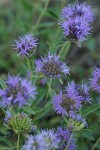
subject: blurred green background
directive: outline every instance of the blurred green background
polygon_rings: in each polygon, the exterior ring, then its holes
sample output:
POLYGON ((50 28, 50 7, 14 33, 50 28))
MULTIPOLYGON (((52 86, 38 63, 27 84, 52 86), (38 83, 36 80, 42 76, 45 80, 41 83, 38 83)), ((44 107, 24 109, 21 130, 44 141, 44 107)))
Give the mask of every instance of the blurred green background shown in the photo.
MULTIPOLYGON (((61 9, 68 3, 72 3, 76 0, 0 0, 0 73, 1 79, 4 75, 13 74, 18 74, 22 76, 27 76, 27 67, 20 56, 18 56, 12 46, 14 44, 14 40, 23 34, 31 33, 38 38, 38 47, 35 56, 35 58, 42 56, 50 50, 53 52, 58 52, 61 47, 61 42, 59 45, 59 41, 64 42, 65 40, 63 34, 58 25, 59 16, 61 12, 61 9)), ((96 66, 100 68, 100 0, 86 0, 92 7, 95 14, 95 19, 93 25, 93 29, 91 37, 87 41, 83 42, 82 46, 83 47, 79 48, 72 42, 70 49, 67 54, 65 61, 70 63, 68 63, 71 68, 71 77, 67 78, 69 80, 74 78, 77 83, 84 79, 87 79, 90 73, 92 68, 96 66)), ((100 135, 100 109, 93 113, 88 116, 89 130, 85 130, 79 133, 78 138, 78 150, 90 150, 92 145, 97 141, 100 135)), ((48 107, 48 111, 44 112, 44 116, 37 118, 36 123, 39 127, 43 127, 51 128, 60 125, 61 118, 54 113, 50 111, 52 107, 48 107)), ((92 102, 95 104, 96 102, 100 104, 100 95, 93 95, 95 102, 92 102)), ((39 84, 38 82, 39 89, 39 93, 43 93, 43 87, 39 84)), ((46 93, 43 94, 41 99, 37 98, 41 101, 44 98, 46 93)), ((100 144, 98 144, 96 148, 98 150, 100 149, 100 144)), ((55 83, 53 87, 54 89, 57 85, 55 83)), ((65 78, 65 84, 68 82, 65 78)), ((84 2, 83 0, 79 0, 80 2, 84 2)), ((45 90, 48 86, 44 86, 45 90)), ((59 87, 57 88, 61 88, 58 82, 59 87)))

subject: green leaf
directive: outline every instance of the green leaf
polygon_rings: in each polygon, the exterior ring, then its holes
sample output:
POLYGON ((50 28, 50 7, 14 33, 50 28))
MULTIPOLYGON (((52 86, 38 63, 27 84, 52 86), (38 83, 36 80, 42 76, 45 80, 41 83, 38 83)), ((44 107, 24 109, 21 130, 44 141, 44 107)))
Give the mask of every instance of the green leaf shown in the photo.
POLYGON ((42 100, 44 100, 45 97, 47 93, 47 90, 45 90, 41 88, 41 90, 40 88, 38 92, 39 94, 38 98, 35 99, 37 100, 34 100, 32 106, 33 104, 33 107, 37 106, 42 100))
POLYGON ((48 114, 52 109, 52 105, 51 101, 47 103, 43 109, 40 114, 37 115, 34 119, 34 121, 42 118, 48 114))
POLYGON ((39 29, 47 28, 52 27, 55 25, 53 22, 44 22, 38 25, 39 29))
POLYGON ((58 79, 61 84, 63 84, 63 82, 61 78, 59 79, 58 79))
POLYGON ((95 104, 87 108, 84 108, 84 110, 82 112, 83 117, 86 117, 97 110, 100 109, 100 104, 95 104))
POLYGON ((6 84, 0 77, 0 84, 2 88, 6 88, 6 84))
POLYGON ((64 43, 59 53, 59 55, 60 55, 62 60, 65 60, 67 54, 70 48, 70 41, 68 41, 64 43))
POLYGON ((89 141, 93 141, 95 139, 91 132, 85 131, 82 133, 81 132, 81 136, 82 136, 89 140, 89 141))
POLYGON ((0 145, 0 150, 14 150, 12 149, 11 148, 11 147, 0 145))
POLYGON ((28 107, 24 107, 23 110, 29 114, 31 114, 35 115, 37 113, 35 111, 28 107))
MULTIPOLYGON (((8 141, 10 140, 4 137, 0 136, 0 141, 5 143, 5 147, 6 145, 10 147, 11 147, 15 146, 13 144, 15 143, 11 144, 13 143, 10 141, 8 141)), ((1 148, 1 144, 0 147, 1 148)), ((0 149, 0 150, 1 150, 2 149, 0 149)))
POLYGON ((96 44, 96 40, 93 38, 89 38, 91 39, 87 40, 87 46, 89 50, 89 51, 94 52, 95 50, 96 44))
POLYGON ((48 9, 48 11, 46 13, 47 16, 55 19, 58 19, 58 15, 51 9, 48 9))
POLYGON ((53 96, 57 93, 52 89, 50 91, 50 95, 53 96))

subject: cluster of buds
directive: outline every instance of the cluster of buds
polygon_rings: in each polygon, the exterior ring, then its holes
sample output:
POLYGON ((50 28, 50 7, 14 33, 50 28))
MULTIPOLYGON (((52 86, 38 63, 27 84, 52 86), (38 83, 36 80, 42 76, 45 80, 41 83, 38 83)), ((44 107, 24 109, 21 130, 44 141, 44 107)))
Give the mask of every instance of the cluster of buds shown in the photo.
POLYGON ((5 120, 6 120, 5 124, 8 128, 12 129, 15 133, 28 133, 32 131, 32 130, 36 128, 32 125, 32 120, 29 118, 30 117, 23 113, 17 113, 19 114, 8 116, 10 117, 6 116, 5 120))
POLYGON ((79 131, 86 127, 88 127, 88 126, 84 118, 83 119, 79 113, 78 116, 77 114, 73 120, 73 118, 69 118, 69 120, 67 126, 67 127, 70 131, 75 132, 79 131))

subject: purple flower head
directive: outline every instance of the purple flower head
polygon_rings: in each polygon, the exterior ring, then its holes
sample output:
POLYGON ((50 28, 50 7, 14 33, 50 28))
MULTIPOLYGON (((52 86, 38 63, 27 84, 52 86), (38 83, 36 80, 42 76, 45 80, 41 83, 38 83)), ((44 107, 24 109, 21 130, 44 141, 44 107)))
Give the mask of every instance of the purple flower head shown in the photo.
POLYGON ((16 103, 19 107, 23 107, 24 103, 25 104, 29 105, 28 104, 27 102, 29 98, 31 98, 35 99, 36 93, 37 95, 36 88, 33 84, 32 86, 31 84, 28 80, 24 79, 19 78, 21 77, 15 76, 8 76, 7 82, 5 83, 7 83, 7 87, 5 89, 1 89, 0 91, 0 95, 2 99, 0 103, 3 107, 6 107, 12 105, 16 105, 16 103))
POLYGON ((50 53, 48 53, 48 56, 44 58, 38 59, 40 60, 35 61, 36 65, 36 71, 38 72, 42 72, 45 76, 49 76, 53 78, 60 78, 62 73, 66 75, 67 74, 69 74, 69 70, 70 70, 68 66, 66 66, 66 64, 60 61, 59 60, 59 56, 55 55, 50 55, 50 53))
POLYGON ((76 113, 81 107, 81 102, 83 98, 81 97, 83 96, 80 96, 76 89, 76 86, 73 80, 70 84, 69 82, 67 88, 66 86, 65 94, 61 94, 63 93, 61 91, 59 95, 55 95, 53 98, 53 103, 55 111, 59 114, 66 115, 72 117, 76 114, 76 113))
POLYGON ((82 85, 76 85, 76 88, 79 93, 83 98, 83 100, 82 101, 91 103, 91 99, 92 100, 90 96, 90 92, 89 94, 90 90, 90 87, 85 83, 80 84, 82 85))
POLYGON ((59 127, 56 133, 57 133, 57 137, 60 141, 60 143, 59 150, 63 150, 67 148, 68 145, 68 150, 75 150, 76 148, 76 141, 74 137, 74 135, 72 135, 72 134, 68 129, 64 129, 64 130, 60 127, 59 127))
POLYGON ((61 17, 60 27, 63 29, 65 37, 69 40, 73 41, 71 42, 76 42, 80 44, 80 43, 86 39, 87 39, 88 36, 91 32, 92 27, 91 26, 92 21, 93 23, 94 15, 90 6, 89 7, 86 3, 78 4, 80 3, 75 3, 72 5, 68 5, 68 7, 64 7, 62 10, 61 17))
POLYGON ((61 28, 63 29, 65 37, 69 40, 73 42, 78 42, 79 44, 83 41, 86 40, 88 35, 90 34, 91 28, 88 23, 84 23, 83 25, 83 21, 82 18, 75 18, 74 20, 72 19, 68 20, 64 20, 62 24, 61 22, 61 28))
POLYGON ((29 136, 29 139, 28 140, 23 147, 23 150, 37 150, 35 149, 40 150, 50 150, 54 148, 56 148, 54 149, 58 148, 58 145, 60 141, 57 137, 57 134, 52 130, 43 130, 42 132, 34 136, 29 136))
POLYGON ((15 43, 17 44, 13 45, 15 48, 15 50, 19 53, 17 54, 24 56, 22 57, 27 56, 33 53, 34 53, 38 43, 37 42, 37 38, 34 37, 30 34, 26 34, 26 35, 21 36, 23 37, 19 37, 19 41, 17 40, 15 40, 15 43))
POLYGON ((92 73, 91 77, 90 78, 90 85, 92 89, 93 90, 100 93, 100 68, 95 68, 92 73))
POLYGON ((76 2, 75 3, 71 5, 69 3, 68 7, 65 6, 62 10, 61 18, 62 17, 64 19, 68 19, 77 17, 81 17, 88 22, 93 22, 94 16, 94 14, 92 10, 91 6, 89 6, 86 2, 79 4, 81 3, 76 2))

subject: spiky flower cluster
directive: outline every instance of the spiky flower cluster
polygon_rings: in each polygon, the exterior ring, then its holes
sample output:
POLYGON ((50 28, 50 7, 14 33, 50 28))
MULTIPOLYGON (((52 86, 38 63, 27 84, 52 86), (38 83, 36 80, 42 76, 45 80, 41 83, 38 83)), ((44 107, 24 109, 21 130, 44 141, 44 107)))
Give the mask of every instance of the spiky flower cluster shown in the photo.
POLYGON ((59 60, 59 56, 55 55, 50 55, 50 53, 48 53, 48 56, 44 58, 41 57, 41 59, 35 61, 36 65, 36 70, 37 72, 41 72, 46 76, 48 76, 54 78, 60 78, 62 74, 66 74, 65 75, 69 74, 69 70, 70 70, 68 66, 64 63, 60 61, 59 60))
POLYGON ((10 112, 7 112, 7 114, 4 120, 6 126, 12 130, 16 133, 28 133, 32 131, 34 127, 32 121, 27 115, 23 113, 19 113, 15 115, 10 114, 10 112))
POLYGON ((15 45, 13 45, 15 50, 17 51, 19 55, 22 55, 22 57, 29 56, 30 56, 34 53, 38 43, 37 42, 37 38, 32 36, 32 34, 27 34, 25 35, 21 36, 23 37, 19 37, 19 41, 17 40, 15 40, 15 45))
POLYGON ((71 133, 72 132, 67 129, 63 129, 60 127, 59 127, 56 133, 57 134, 57 138, 60 140, 59 149, 57 150, 66 150, 64 149, 71 150, 75 150, 76 148, 76 141, 73 134, 71 133))
POLYGON ((80 85, 81 86, 75 85, 77 84, 73 81, 72 81, 65 87, 65 91, 63 94, 62 90, 57 96, 56 94, 53 98, 53 105, 55 110, 58 114, 62 114, 64 117, 64 115, 66 116, 70 116, 68 117, 74 118, 78 112, 78 110, 82 108, 82 102, 87 102, 91 103, 91 98, 89 92, 90 89, 85 82, 84 84, 80 85))
POLYGON ((34 136, 30 135, 32 136, 29 136, 29 137, 24 146, 23 145, 23 150, 46 150, 57 149, 58 147, 58 145, 60 141, 57 137, 57 134, 53 131, 55 130, 43 130, 42 132, 34 136))
POLYGON ((0 106, 1 105, 4 107, 12 106, 17 105, 20 107, 21 107, 26 104, 28 105, 28 102, 27 102, 29 98, 31 98, 35 99, 36 93, 37 95, 36 88, 36 87, 30 83, 31 82, 25 79, 20 78, 22 77, 14 76, 8 76, 8 78, 6 82, 6 88, 4 89, 0 89, 0 95, 2 99, 0 102, 0 106))
POLYGON ((72 5, 68 5, 68 6, 63 8, 62 10, 61 17, 60 27, 63 29, 65 37, 69 40, 71 40, 71 41, 80 43, 86 39, 89 35, 91 32, 91 24, 93 21, 94 15, 90 6, 85 3, 85 2, 81 4, 77 2, 72 5))
POLYGON ((76 114, 76 113, 81 107, 81 101, 83 100, 82 96, 80 96, 76 89, 76 87, 74 81, 70 82, 72 83, 68 83, 68 86, 66 88, 65 94, 62 93, 62 90, 59 95, 55 95, 53 98, 53 103, 55 111, 57 111, 58 114, 66 115, 72 117, 76 114))

